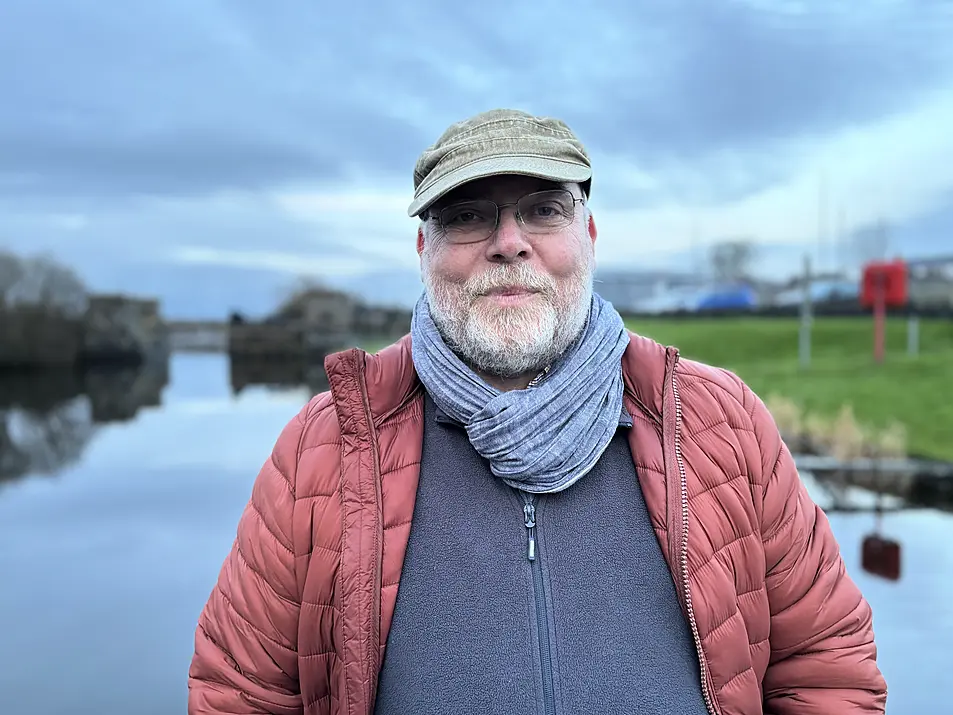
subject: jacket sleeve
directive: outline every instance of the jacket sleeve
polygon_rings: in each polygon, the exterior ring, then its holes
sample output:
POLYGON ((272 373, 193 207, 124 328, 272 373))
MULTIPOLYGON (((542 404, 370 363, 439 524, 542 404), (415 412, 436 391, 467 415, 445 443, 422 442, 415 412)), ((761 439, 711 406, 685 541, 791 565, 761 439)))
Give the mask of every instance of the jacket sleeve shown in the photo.
POLYGON ((239 520, 236 538, 218 576, 217 582, 199 617, 188 681, 188 715, 258 714, 297 715, 302 712, 297 660, 297 629, 300 605, 296 584, 292 538, 295 474, 299 449, 306 413, 306 409, 286 425, 253 485, 251 496, 239 520))
POLYGON ((826 515, 812 500, 801 481, 793 459, 764 403, 746 387, 745 400, 760 447, 763 491, 761 528, 766 562, 766 584, 771 616, 771 656, 763 684, 765 712, 771 715, 802 715, 884 713, 886 704, 886 684, 876 662, 877 650, 874 641, 871 609, 855 582, 849 577, 826 515))

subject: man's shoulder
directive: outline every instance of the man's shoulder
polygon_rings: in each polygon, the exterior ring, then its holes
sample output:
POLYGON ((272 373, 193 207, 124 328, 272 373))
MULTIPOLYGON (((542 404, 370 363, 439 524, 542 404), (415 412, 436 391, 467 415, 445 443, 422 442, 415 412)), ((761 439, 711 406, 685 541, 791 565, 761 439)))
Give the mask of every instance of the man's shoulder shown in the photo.
POLYGON ((754 464, 763 461, 762 457, 774 460, 783 442, 774 419, 762 398, 740 377, 732 370, 689 359, 680 359, 677 370, 683 412, 687 413, 687 422, 699 430, 707 430, 719 422, 725 423, 741 438, 740 442, 754 464))
POLYGON ((284 470, 293 475, 296 496, 328 492, 338 478, 341 459, 341 448, 345 435, 360 439, 364 412, 368 409, 375 423, 381 422, 391 413, 402 407, 413 386, 411 363, 409 359, 409 342, 405 338, 373 355, 354 348, 329 355, 325 362, 330 388, 313 396, 288 423, 277 440, 275 453, 288 468, 284 470))
POLYGON ((340 415, 344 425, 355 425, 360 422, 361 414, 368 410, 374 422, 378 424, 407 405, 419 386, 413 362, 410 334, 405 336, 374 353, 355 348, 331 354, 325 360, 325 368, 329 381, 332 395, 331 400, 340 415))
POLYGON ((735 429, 752 431, 760 437, 763 432, 775 429, 773 420, 762 399, 740 376, 730 369, 713 365, 699 360, 680 358, 676 369, 684 408, 701 413, 704 421, 709 422, 719 419, 726 421, 735 429))
POLYGON ((676 369, 681 384, 685 385, 694 390, 699 389, 707 389, 714 399, 727 399, 742 405, 744 404, 746 391, 750 391, 745 382, 732 370, 695 359, 680 356, 676 369))
POLYGON ((660 415, 663 396, 674 373, 682 406, 692 412, 702 411, 706 417, 715 417, 718 412, 752 414, 752 392, 742 380, 732 371, 684 356, 676 346, 666 346, 649 337, 630 331, 630 344, 624 359, 624 371, 635 393, 641 397, 645 404, 655 405, 660 415))

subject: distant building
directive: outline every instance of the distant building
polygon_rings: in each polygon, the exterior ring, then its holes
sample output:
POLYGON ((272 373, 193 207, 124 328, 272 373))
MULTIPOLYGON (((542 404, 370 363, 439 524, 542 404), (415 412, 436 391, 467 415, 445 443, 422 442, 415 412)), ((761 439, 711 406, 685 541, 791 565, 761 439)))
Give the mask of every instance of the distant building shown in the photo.
POLYGON ((160 314, 160 305, 157 299, 135 297, 117 294, 94 294, 89 297, 84 323, 83 358, 90 360, 104 360, 137 359, 165 354, 168 346, 166 326, 160 314))
POLYGON ((352 329, 359 304, 357 299, 345 292, 322 287, 314 287, 296 293, 289 297, 267 321, 268 323, 293 324, 307 326, 320 326, 325 331, 331 333, 349 333, 352 329))
POLYGON ((608 301, 621 313, 655 313, 694 309, 705 282, 700 276, 688 273, 669 271, 617 271, 598 271, 595 277, 594 291, 608 301))
MULTIPOLYGON (((812 303, 850 301, 859 299, 860 283, 856 281, 835 278, 827 280, 816 280, 810 284, 809 293, 812 303)), ((781 291, 775 295, 772 304, 779 306, 787 306, 799 304, 804 300, 804 289, 801 284, 781 291)))
POLYGON ((953 258, 910 262, 908 291, 911 304, 918 308, 933 308, 948 309, 953 308, 953 258))

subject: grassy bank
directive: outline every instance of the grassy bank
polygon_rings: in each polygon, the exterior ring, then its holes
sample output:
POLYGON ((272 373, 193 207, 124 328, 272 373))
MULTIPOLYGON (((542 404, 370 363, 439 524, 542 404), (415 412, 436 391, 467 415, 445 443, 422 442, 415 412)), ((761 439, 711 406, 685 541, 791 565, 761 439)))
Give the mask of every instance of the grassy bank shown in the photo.
POLYGON ((774 395, 788 397, 810 413, 834 417, 845 404, 852 406, 858 421, 881 429, 897 421, 906 427, 910 453, 953 459, 953 321, 922 321, 919 358, 906 355, 907 333, 905 319, 888 320, 886 363, 877 366, 872 359, 873 329, 871 319, 816 319, 812 335, 812 364, 806 371, 798 366, 798 323, 796 319, 736 319, 696 320, 628 320, 628 328, 665 344, 677 346, 684 356, 733 370, 764 398, 774 395))

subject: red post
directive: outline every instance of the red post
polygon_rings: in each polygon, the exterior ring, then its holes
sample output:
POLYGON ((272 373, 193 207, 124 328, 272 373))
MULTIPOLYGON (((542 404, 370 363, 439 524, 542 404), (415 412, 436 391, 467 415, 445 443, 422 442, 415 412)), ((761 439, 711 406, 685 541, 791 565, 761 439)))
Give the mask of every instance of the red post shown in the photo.
POLYGON ((900 307, 908 304, 908 280, 906 264, 900 259, 890 262, 872 262, 865 265, 862 278, 860 302, 863 307, 873 311, 874 325, 874 337, 873 354, 875 362, 880 363, 884 361, 885 353, 886 311, 888 307, 900 307))
POLYGON ((874 360, 877 364, 884 362, 885 346, 886 299, 886 290, 885 281, 883 276, 877 276, 874 299, 874 347, 873 354, 874 360))

